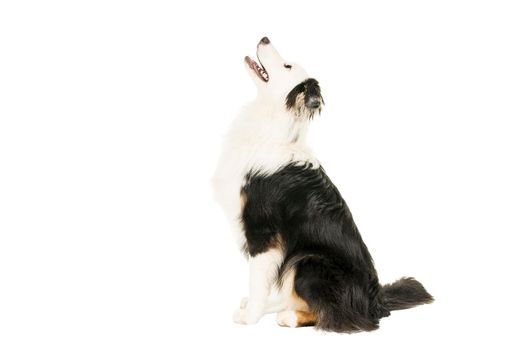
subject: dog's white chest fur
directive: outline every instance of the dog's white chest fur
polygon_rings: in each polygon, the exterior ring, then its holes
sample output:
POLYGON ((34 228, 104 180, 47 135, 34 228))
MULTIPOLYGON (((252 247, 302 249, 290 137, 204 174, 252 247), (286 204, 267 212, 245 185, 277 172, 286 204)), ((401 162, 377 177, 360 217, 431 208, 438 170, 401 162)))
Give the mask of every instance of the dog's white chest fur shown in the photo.
POLYGON ((245 243, 245 237, 239 220, 241 212, 240 192, 247 173, 252 170, 257 171, 261 174, 272 174, 283 166, 292 162, 303 163, 310 162, 316 167, 320 165, 304 142, 304 138, 308 122, 290 118, 289 114, 277 108, 273 108, 262 101, 256 101, 247 107, 233 123, 225 138, 221 156, 213 180, 213 184, 216 198, 223 208, 232 226, 235 238, 241 249, 245 243))

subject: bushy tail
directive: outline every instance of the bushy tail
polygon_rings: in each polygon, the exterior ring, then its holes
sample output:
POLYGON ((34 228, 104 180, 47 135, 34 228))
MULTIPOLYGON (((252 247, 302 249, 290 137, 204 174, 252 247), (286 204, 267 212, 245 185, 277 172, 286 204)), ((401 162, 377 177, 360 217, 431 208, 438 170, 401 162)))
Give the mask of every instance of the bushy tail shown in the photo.
POLYGON ((408 309, 419 305, 431 303, 434 299, 425 289, 422 284, 413 278, 404 277, 394 283, 385 285, 382 288, 382 303, 384 307, 390 311, 408 309))

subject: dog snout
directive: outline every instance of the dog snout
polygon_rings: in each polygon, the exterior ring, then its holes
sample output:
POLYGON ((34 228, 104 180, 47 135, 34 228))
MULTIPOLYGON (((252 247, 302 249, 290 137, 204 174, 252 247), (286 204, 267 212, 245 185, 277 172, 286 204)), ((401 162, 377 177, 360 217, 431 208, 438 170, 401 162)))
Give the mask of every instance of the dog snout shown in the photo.
POLYGON ((264 44, 262 45, 266 45, 270 43, 270 39, 269 41, 268 37, 264 36, 266 37, 264 37, 260 40, 259 45, 264 44))

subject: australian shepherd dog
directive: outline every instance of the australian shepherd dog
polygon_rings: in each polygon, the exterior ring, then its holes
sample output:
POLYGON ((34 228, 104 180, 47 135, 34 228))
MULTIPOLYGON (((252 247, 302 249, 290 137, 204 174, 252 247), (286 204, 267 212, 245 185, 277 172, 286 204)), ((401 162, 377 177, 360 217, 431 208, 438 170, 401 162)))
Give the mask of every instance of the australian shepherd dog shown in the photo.
POLYGON ((338 332, 372 331, 378 328, 380 319, 389 315, 391 311, 405 309, 432 302, 433 298, 418 281, 412 278, 403 278, 391 284, 381 285, 371 256, 355 224, 351 213, 343 198, 307 145, 305 138, 310 121, 321 112, 324 102, 318 81, 308 76, 303 68, 282 58, 268 38, 264 36, 257 45, 257 59, 245 57, 245 66, 257 89, 257 98, 244 108, 227 133, 222 152, 214 178, 215 193, 230 222, 239 246, 249 262, 249 297, 241 300, 239 309, 234 312, 233 319, 238 324, 255 324, 266 313, 277 313, 277 324, 289 327, 315 326, 319 329, 338 332))

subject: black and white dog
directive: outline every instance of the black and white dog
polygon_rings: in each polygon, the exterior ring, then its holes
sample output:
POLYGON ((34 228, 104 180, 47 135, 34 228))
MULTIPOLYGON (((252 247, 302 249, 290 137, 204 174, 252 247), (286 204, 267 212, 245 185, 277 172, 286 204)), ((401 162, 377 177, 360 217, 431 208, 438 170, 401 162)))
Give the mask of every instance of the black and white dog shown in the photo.
POLYGON ((226 137, 223 152, 214 177, 214 185, 217 197, 231 222, 240 248, 245 252, 249 261, 249 298, 242 299, 240 308, 234 313, 234 321, 243 324, 254 324, 266 313, 277 313, 278 325, 293 327, 314 325, 321 329, 340 332, 367 331, 377 329, 380 318, 390 315, 390 311, 404 309, 430 302, 434 299, 414 278, 403 278, 390 285, 380 285, 371 255, 363 241, 344 200, 306 144, 305 137, 310 120, 321 111, 324 102, 318 82, 312 78, 299 66, 284 60, 272 45, 267 37, 263 37, 257 46, 257 61, 246 56, 245 64, 259 91, 256 99, 248 105, 234 122, 226 137))

